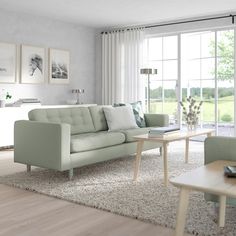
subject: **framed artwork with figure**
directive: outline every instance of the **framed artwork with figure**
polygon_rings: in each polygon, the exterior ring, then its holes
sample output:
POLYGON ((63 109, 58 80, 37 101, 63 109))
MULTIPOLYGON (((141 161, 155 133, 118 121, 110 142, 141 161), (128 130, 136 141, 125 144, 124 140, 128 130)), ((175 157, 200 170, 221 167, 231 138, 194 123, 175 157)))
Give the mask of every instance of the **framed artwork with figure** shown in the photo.
POLYGON ((70 54, 68 50, 54 49, 49 49, 49 82, 53 84, 68 84, 69 82, 69 72, 70 54))
POLYGON ((14 83, 16 82, 17 64, 17 47, 15 44, 7 43, 0 43, 0 83, 14 83))
POLYGON ((45 77, 45 49, 42 47, 30 46, 26 45, 22 45, 21 48, 21 78, 20 82, 22 83, 35 84, 44 83, 45 77))

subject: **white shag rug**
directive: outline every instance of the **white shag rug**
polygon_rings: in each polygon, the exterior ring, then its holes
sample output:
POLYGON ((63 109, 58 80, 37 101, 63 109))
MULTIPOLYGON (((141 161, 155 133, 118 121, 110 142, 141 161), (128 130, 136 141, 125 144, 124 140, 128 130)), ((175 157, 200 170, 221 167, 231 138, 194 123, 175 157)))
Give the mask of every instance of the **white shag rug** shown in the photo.
MULTIPOLYGON (((44 194, 58 198, 93 207, 145 221, 171 228, 175 228, 176 214, 179 198, 179 190, 170 184, 167 188, 163 184, 163 161, 157 150, 152 150, 143 152, 139 177, 136 183, 132 181, 133 173, 134 155, 123 158, 76 169, 73 180, 68 182, 68 173, 37 168, 30 173, 22 172, 6 176, 0 177, 1 183, 44 194)), ((236 236, 236 208, 232 207, 227 207, 226 214, 226 224, 224 229, 220 229, 217 224, 218 214, 213 203, 206 202, 202 193, 195 192, 191 193, 186 224, 186 232, 196 235, 219 235, 236 236)), ((174 177, 199 166, 203 165, 203 144, 190 145, 189 165, 184 163, 184 146, 180 143, 176 143, 169 146, 168 160, 169 178, 174 177)))

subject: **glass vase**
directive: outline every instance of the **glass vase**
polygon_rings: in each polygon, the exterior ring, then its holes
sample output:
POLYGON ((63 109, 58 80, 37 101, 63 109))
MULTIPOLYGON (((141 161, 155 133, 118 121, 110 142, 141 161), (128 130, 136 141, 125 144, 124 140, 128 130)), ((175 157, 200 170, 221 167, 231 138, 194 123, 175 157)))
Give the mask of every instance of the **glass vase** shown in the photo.
POLYGON ((197 125, 199 124, 195 123, 194 124, 192 123, 186 123, 187 129, 188 131, 192 131, 197 129, 197 125))

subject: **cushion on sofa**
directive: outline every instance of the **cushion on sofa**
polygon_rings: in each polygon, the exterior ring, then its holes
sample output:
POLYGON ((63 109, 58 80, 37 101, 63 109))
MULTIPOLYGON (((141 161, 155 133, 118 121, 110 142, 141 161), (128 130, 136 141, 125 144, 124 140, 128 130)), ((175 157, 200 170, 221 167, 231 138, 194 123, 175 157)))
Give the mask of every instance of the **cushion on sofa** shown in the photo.
POLYGON ((137 102, 130 103, 133 109, 133 110, 135 117, 137 125, 141 128, 146 127, 146 123, 144 118, 144 114, 142 108, 142 103, 141 101, 137 101, 137 102))
POLYGON ((140 101, 136 101, 138 102, 128 103, 116 103, 115 102, 114 107, 123 106, 131 105, 132 107, 135 118, 137 124, 140 128, 147 127, 145 120, 144 115, 142 108, 142 102, 140 101))
POLYGON ((115 131, 123 129, 139 128, 138 127, 136 123, 134 115, 131 107, 127 106, 122 106, 120 107, 105 107, 103 108, 104 112, 107 122, 109 130, 110 131, 115 131))
POLYGON ((121 130, 120 132, 124 133, 126 138, 125 142, 132 142, 136 141, 133 137, 133 136, 138 135, 147 134, 148 132, 151 128, 152 127, 144 127, 146 128, 133 129, 121 130))
POLYGON ((105 116, 103 109, 104 106, 90 106, 89 108, 92 118, 94 126, 96 131, 103 131, 108 130, 107 122, 105 116))
POLYGON ((81 152, 91 150, 93 150, 110 146, 121 144, 125 142, 125 136, 123 133, 117 132, 112 132, 103 131, 95 133, 90 133, 74 135, 71 136, 71 153, 81 152))
POLYGON ((66 123, 71 125, 71 134, 77 134, 82 133, 95 132, 95 130, 90 112, 88 108, 89 107, 74 107, 70 108, 57 108, 39 109, 35 109, 30 111, 28 115, 30 120, 32 121, 49 122, 62 123, 66 123))

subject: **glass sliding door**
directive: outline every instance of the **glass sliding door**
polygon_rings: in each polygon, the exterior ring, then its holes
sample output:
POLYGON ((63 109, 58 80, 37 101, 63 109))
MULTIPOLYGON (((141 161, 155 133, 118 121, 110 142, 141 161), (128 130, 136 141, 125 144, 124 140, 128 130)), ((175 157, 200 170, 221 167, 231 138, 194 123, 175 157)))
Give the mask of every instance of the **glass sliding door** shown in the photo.
POLYGON ((164 113, 169 114, 171 122, 173 124, 177 122, 177 118, 178 100, 176 92, 176 88, 178 79, 178 38, 175 34, 174 36, 161 37, 149 38, 147 41, 147 61, 148 67, 157 68, 159 73, 150 77, 150 99, 151 97, 150 112, 153 113, 164 113))
POLYGON ((216 72, 217 84, 217 112, 218 120, 217 118, 218 131, 218 135, 234 136, 234 39, 234 30, 221 30, 223 31, 218 31, 216 36, 217 40, 217 68, 216 72))
POLYGON ((181 35, 181 76, 182 94, 182 98, 185 102, 187 96, 191 96, 199 102, 204 101, 201 109, 200 126, 203 127, 215 127, 215 51, 214 47, 215 43, 215 33, 206 31, 204 32, 200 32, 184 34, 181 35))
POLYGON ((234 81, 234 61, 235 55, 234 50, 235 40, 234 36, 235 34, 234 29, 223 29, 221 30, 214 30, 179 34, 167 36, 147 38, 146 43, 146 66, 158 69, 158 74, 150 77, 150 81, 151 113, 164 113, 169 114, 172 124, 180 123, 184 124, 183 118, 181 121, 181 109, 178 103, 180 99, 186 102, 187 95, 195 98, 198 102, 203 101, 199 126, 204 128, 215 128, 218 135, 234 136, 234 108, 235 104, 234 97, 235 92, 234 81))
POLYGON ((233 136, 234 134, 234 55, 234 30, 222 30, 220 31, 207 31, 184 34, 181 35, 181 73, 182 97, 184 101, 187 96, 191 95, 198 101, 204 101, 201 112, 200 127, 216 128, 218 135, 233 136))

